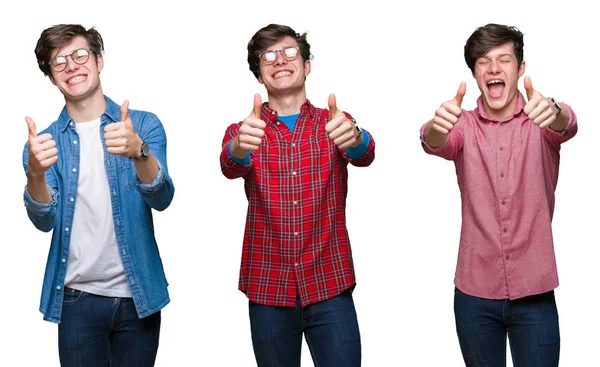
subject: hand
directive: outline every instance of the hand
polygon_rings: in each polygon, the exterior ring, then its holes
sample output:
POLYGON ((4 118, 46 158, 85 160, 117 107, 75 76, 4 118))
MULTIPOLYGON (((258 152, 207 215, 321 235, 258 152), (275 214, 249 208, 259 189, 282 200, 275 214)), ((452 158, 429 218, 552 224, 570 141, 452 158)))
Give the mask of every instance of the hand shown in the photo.
POLYGON ((137 134, 133 126, 128 110, 129 102, 126 100, 121 107, 121 121, 108 124, 104 129, 105 134, 104 135, 107 152, 124 157, 137 157, 141 156, 141 151, 142 141, 137 134))
POLYGON ((524 85, 527 95, 528 101, 524 108, 524 112, 528 117, 532 121, 541 128, 549 127, 557 118, 557 111, 550 99, 546 98, 539 92, 533 89, 530 77, 525 75, 524 81, 524 85))
POLYGON ((265 133, 266 124, 260 117, 262 106, 262 102, 260 94, 255 94, 254 99, 254 104, 253 109, 249 116, 244 119, 240 127, 238 136, 237 137, 237 147, 246 152, 258 150, 262 142, 262 138, 264 137, 265 133))
POLYGON ((337 108, 336 99, 335 94, 330 94, 328 101, 329 111, 329 120, 325 127, 328 136, 341 150, 350 147, 356 147, 361 144, 363 140, 362 136, 357 129, 354 122, 347 118, 345 114, 337 108))
POLYGON ((58 159, 58 151, 56 147, 56 143, 53 139, 51 134, 47 133, 37 136, 35 122, 29 117, 24 117, 28 126, 28 149, 29 153, 28 166, 28 173, 35 176, 40 176, 44 175, 51 165, 55 163, 58 159))
POLYGON ((432 121, 432 129, 441 134, 446 135, 450 133, 454 126, 458 121, 462 113, 461 105, 466 92, 466 85, 463 81, 459 87, 457 93, 453 99, 446 101, 436 110, 435 115, 432 121))

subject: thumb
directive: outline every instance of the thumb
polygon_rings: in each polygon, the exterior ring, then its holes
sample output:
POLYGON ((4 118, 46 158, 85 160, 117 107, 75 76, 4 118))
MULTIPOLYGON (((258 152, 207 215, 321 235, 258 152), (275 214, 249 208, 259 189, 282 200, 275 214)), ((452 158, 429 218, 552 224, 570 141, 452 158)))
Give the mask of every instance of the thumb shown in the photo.
POLYGON ((535 92, 535 91, 533 88, 531 80, 529 76, 525 76, 524 81, 524 86, 528 100, 530 100, 535 92))
POLYGON ((455 96, 452 101, 459 107, 461 107, 463 100, 464 97, 466 93, 466 83, 462 81, 455 96))
POLYGON ((123 102, 123 103, 120 110, 121 116, 121 121, 125 121, 130 119, 129 114, 129 101, 127 100, 123 102))
POLYGON ((25 119, 28 126, 29 137, 31 138, 35 138, 37 135, 36 130, 36 126, 35 122, 31 118, 27 116, 25 119))
POLYGON ((257 119, 260 119, 262 107, 262 99, 260 95, 261 94, 256 93, 254 97, 254 103, 253 107, 252 116, 257 119))
POLYGON ((338 113, 337 103, 336 102, 336 98, 335 94, 330 94, 329 99, 328 97, 329 117, 330 121, 331 119, 335 118, 338 113))

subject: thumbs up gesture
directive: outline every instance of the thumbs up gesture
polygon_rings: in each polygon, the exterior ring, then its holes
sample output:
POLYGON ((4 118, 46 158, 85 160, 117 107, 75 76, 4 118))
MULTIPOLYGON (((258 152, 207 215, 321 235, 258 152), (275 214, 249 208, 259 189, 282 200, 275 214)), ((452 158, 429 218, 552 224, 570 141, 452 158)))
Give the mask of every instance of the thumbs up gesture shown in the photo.
POLYGON ((58 160, 58 151, 56 147, 56 143, 53 139, 51 134, 47 133, 38 136, 36 132, 36 124, 30 117, 26 117, 25 119, 28 126, 28 149, 29 153, 28 166, 28 170, 29 174, 40 176, 44 174, 49 168, 53 164, 58 160))
POLYGON ((337 108, 336 98, 334 94, 330 94, 328 101, 329 113, 329 120, 325 127, 328 136, 341 150, 350 147, 356 147, 362 143, 363 139, 361 130, 356 126, 355 122, 347 118, 347 116, 337 108))
POLYGON ((528 117, 532 121, 541 128, 549 127, 556 119, 559 112, 554 106, 554 105, 550 99, 546 98, 539 92, 533 89, 531 80, 529 76, 525 76, 524 81, 524 86, 527 95, 528 101, 523 110, 528 117))
POLYGON ((466 92, 466 85, 463 81, 459 87, 457 93, 453 99, 446 101, 436 110, 432 125, 433 130, 446 136, 454 127, 462 113, 461 105, 466 92))
POLYGON ((112 154, 119 155, 123 157, 139 157, 141 154, 142 141, 137 134, 133 126, 129 113, 129 101, 126 100, 121 107, 121 121, 108 124, 104 129, 104 135, 107 152, 112 154))
POLYGON ((243 150, 242 156, 245 156, 249 152, 258 150, 262 143, 262 139, 265 134, 266 123, 260 118, 262 106, 262 100, 260 94, 255 94, 253 109, 249 116, 242 121, 237 138, 237 148, 243 150))

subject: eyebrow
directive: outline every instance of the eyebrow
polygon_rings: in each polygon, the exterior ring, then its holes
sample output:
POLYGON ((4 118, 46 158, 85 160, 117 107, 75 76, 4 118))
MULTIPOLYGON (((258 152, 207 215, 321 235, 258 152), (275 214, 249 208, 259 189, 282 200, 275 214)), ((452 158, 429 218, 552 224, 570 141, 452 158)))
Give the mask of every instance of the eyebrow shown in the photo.
MULTIPOLYGON (((509 56, 507 57, 511 57, 514 55, 507 53, 503 53, 505 54, 500 54, 494 57, 499 58, 505 57, 509 56)), ((480 58, 483 58, 490 59, 492 58, 487 55, 485 55, 480 58)))

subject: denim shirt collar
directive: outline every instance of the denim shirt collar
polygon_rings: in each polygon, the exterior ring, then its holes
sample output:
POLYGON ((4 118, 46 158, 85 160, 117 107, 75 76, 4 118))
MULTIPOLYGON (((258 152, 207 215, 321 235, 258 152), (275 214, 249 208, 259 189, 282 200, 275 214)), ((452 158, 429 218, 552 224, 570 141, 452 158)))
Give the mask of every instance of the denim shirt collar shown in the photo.
MULTIPOLYGON (((104 113, 102 116, 106 115, 114 122, 121 120, 120 111, 120 106, 113 101, 105 95, 104 97, 106 101, 106 108, 104 113)), ((62 110, 57 121, 61 132, 64 132, 65 130, 73 120, 68 113, 66 105, 65 105, 62 110)))

